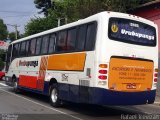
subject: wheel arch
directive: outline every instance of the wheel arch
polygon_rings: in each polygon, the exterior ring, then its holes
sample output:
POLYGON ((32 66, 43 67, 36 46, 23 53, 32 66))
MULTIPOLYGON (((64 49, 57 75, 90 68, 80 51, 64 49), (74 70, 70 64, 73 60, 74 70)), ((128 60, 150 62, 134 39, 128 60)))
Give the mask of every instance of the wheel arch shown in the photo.
POLYGON ((57 84, 58 83, 56 79, 55 78, 51 78, 49 82, 49 86, 54 85, 52 84, 57 84))
POLYGON ((12 76, 12 81, 15 82, 17 79, 16 75, 14 73, 12 76), (13 81, 14 79, 15 81, 13 81))
POLYGON ((58 84, 57 80, 55 78, 51 78, 49 82, 49 93, 50 95, 50 90, 52 85, 54 84, 58 84))

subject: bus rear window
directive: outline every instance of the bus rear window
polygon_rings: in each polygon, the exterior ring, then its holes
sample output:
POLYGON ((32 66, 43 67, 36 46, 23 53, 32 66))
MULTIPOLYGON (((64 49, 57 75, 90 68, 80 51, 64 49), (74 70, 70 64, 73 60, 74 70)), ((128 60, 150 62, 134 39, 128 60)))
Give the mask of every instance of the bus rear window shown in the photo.
POLYGON ((147 24, 132 20, 120 18, 110 18, 109 20, 108 35, 110 39, 117 41, 133 44, 139 45, 150 46, 156 46, 156 32, 155 28, 147 24))

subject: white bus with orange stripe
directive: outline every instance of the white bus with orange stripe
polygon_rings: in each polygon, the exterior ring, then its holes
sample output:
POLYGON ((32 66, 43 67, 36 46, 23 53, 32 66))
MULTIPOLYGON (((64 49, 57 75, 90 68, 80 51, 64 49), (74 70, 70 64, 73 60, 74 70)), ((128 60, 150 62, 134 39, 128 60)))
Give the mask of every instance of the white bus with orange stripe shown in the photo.
POLYGON ((51 104, 56 107, 60 105, 61 101, 69 101, 79 103, 85 103, 103 105, 129 105, 153 103, 155 99, 158 67, 158 47, 157 26, 152 22, 142 18, 126 14, 113 12, 103 12, 79 21, 62 26, 40 33, 24 38, 12 42, 8 49, 6 71, 6 84, 13 86, 15 91, 21 90, 21 89, 50 96, 51 104))

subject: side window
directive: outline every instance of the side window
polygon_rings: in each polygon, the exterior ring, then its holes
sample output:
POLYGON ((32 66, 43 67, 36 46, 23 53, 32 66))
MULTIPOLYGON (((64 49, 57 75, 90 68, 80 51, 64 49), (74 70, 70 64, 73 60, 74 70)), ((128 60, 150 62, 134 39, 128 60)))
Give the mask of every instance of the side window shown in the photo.
POLYGON ((75 50, 76 36, 76 31, 77 33, 76 28, 74 28, 69 30, 68 29, 67 42, 67 50, 75 50))
POLYGON ((90 23, 92 24, 88 24, 87 31, 86 41, 85 50, 93 50, 95 45, 96 33, 97 29, 96 31, 96 24, 94 23, 90 23))
POLYGON ((25 51, 26 55, 24 56, 27 56, 29 52, 29 46, 30 40, 26 41, 26 47, 25 51))
POLYGON ((26 53, 25 52, 26 42, 25 41, 21 43, 20 54, 20 56, 25 56, 26 53))
POLYGON ((16 56, 19 57, 20 53, 20 51, 21 43, 18 43, 18 51, 16 56))
POLYGON ((35 53, 35 51, 36 39, 32 39, 30 44, 29 55, 34 55, 35 53))
POLYGON ((17 50, 16 44, 13 45, 12 58, 16 58, 15 57, 17 50))
POLYGON ((19 53, 19 43, 17 43, 13 45, 13 50, 12 57, 13 59, 17 57, 18 57, 19 53))
POLYGON ((41 54, 46 54, 48 51, 49 37, 49 35, 47 35, 43 37, 42 40, 42 48, 41 46, 42 50, 41 48, 41 54))
POLYGON ((58 35, 57 43, 56 50, 57 51, 65 51, 66 49, 66 43, 67 31, 60 31, 58 35))
POLYGON ((36 48, 36 55, 40 54, 40 49, 41 51, 40 47, 41 49, 41 42, 42 40, 40 36, 38 39, 37 37, 36 48))
POLYGON ((10 63, 11 57, 12 45, 13 44, 9 45, 6 57, 6 63, 5 67, 6 65, 5 70, 8 71, 10 63))
POLYGON ((52 34, 50 37, 49 48, 48 52, 49 54, 54 52, 55 48, 56 35, 57 34, 52 34))
POLYGON ((77 37, 77 50, 82 51, 84 50, 85 45, 86 33, 87 29, 87 25, 83 25, 79 26, 77 37))
POLYGON ((11 53, 12 47, 12 45, 9 45, 7 53, 6 60, 8 62, 10 62, 11 53))

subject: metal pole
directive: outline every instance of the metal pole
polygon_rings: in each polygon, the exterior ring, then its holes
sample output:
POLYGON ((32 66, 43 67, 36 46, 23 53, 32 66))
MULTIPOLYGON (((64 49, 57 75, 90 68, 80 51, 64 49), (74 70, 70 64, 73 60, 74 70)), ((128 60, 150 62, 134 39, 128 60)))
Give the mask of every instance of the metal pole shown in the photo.
POLYGON ((61 18, 58 18, 58 28, 60 25, 61 18))
POLYGON ((14 28, 15 26, 15 34, 17 40, 18 38, 18 32, 17 27, 19 26, 15 25, 14 28))
POLYGON ((14 27, 15 31, 15 36, 17 40, 18 38, 18 29, 16 28, 21 27, 16 24, 15 25, 7 24, 8 25, 14 27))

